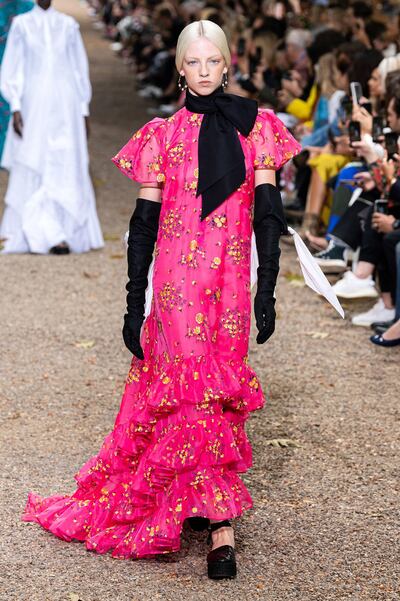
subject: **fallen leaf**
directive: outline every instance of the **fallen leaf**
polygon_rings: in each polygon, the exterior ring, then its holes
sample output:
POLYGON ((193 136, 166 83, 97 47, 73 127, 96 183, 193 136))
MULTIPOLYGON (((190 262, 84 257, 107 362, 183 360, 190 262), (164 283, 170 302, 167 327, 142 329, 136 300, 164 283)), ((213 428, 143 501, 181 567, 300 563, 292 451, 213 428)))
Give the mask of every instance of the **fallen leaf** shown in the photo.
POLYGON ((122 259, 126 258, 126 255, 124 254, 114 254, 110 255, 110 258, 113 259, 122 259))
POLYGON ((277 438, 275 439, 270 439, 266 441, 265 441, 267 445, 277 447, 283 448, 292 447, 300 448, 302 446, 294 440, 293 439, 283 438, 277 438))
POLYGON ((299 273, 295 273, 292 271, 286 271, 283 275, 288 282, 303 282, 303 275, 302 277, 299 273))
POLYGON ((107 234, 107 233, 103 235, 105 241, 119 241, 121 240, 121 236, 116 234, 107 234))
POLYGON ((84 271, 83 274, 84 277, 90 279, 94 278, 98 278, 99 276, 99 274, 95 273, 89 273, 91 272, 84 271))
POLYGON ((329 337, 329 333, 325 332, 315 331, 309 331, 311 332, 306 332, 306 335, 311 337, 314 339, 324 339, 329 337))
POLYGON ((300 275, 289 271, 284 274, 285 279, 291 284, 291 285, 301 287, 305 286, 304 278, 300 275))
POLYGON ((69 601, 83 601, 80 596, 79 594, 73 593, 69 593, 69 601))
POLYGON ((296 287, 305 287, 306 285, 304 281, 303 281, 294 280, 289 282, 290 285, 296 287))
POLYGON ((9 415, 8 418, 9 419, 17 419, 21 417, 21 413, 19 411, 15 411, 15 412, 9 415))
POLYGON ((93 340, 80 340, 82 341, 78 341, 75 343, 75 347, 80 348, 89 349, 94 347, 95 343, 95 341, 93 340))

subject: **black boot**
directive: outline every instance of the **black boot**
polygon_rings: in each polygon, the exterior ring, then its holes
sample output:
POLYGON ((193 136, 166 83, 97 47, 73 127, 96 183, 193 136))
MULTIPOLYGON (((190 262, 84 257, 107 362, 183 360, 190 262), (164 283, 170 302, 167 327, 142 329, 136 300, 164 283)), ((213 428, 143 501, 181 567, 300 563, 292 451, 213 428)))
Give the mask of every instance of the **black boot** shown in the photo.
POLYGON ((257 272, 258 277, 257 290, 254 302, 254 309, 257 328, 259 332, 256 340, 258 344, 263 344, 268 340, 275 330, 275 301, 274 294, 279 268, 280 249, 279 242, 281 234, 288 234, 288 230, 280 193, 276 186, 269 184, 261 184, 255 188, 255 198, 253 228, 255 234, 259 265, 257 272))
MULTIPOLYGON (((233 547, 229 545, 223 545, 209 552, 207 556, 208 572, 208 578, 218 580, 232 578, 236 577, 237 572, 237 568, 235 556, 235 551, 233 547)), ((223 527, 231 527, 229 520, 224 520, 224 521, 212 523, 209 527, 209 536, 208 543, 212 540, 211 533, 223 527)))
POLYGON ((137 201, 135 210, 130 221, 127 255, 128 263, 128 274, 129 280, 126 286, 127 292, 127 312, 124 317, 123 336, 126 347, 138 358, 144 360, 144 355, 140 343, 141 328, 144 320, 145 298, 146 289, 148 284, 148 271, 150 266, 157 237, 161 203, 139 198, 137 201))

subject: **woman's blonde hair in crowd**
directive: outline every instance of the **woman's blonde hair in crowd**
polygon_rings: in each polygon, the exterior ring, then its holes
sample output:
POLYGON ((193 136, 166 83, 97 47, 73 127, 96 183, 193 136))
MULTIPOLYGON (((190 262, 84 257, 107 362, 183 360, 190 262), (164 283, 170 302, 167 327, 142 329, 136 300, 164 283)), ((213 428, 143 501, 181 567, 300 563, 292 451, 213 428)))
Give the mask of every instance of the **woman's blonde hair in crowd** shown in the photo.
POLYGON ((226 36, 222 28, 212 21, 206 20, 199 20, 188 25, 183 29, 179 36, 177 43, 175 64, 178 72, 182 69, 183 62, 187 49, 191 43, 202 37, 206 38, 216 46, 220 51, 225 61, 227 69, 229 68, 231 61, 231 56, 226 36))

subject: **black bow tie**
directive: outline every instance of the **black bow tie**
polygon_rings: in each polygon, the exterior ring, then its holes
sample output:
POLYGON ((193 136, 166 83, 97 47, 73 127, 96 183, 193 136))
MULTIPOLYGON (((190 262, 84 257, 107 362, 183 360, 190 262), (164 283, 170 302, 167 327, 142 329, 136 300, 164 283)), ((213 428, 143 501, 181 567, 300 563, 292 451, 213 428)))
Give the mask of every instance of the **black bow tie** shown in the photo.
POLYGON ((208 96, 195 96, 187 90, 185 105, 188 111, 195 113, 204 114, 200 130, 198 148, 199 176, 196 196, 202 195, 202 220, 224 202, 245 180, 246 170, 244 154, 237 131, 247 137, 253 128, 257 115, 258 106, 256 101, 223 92, 221 87, 208 96))

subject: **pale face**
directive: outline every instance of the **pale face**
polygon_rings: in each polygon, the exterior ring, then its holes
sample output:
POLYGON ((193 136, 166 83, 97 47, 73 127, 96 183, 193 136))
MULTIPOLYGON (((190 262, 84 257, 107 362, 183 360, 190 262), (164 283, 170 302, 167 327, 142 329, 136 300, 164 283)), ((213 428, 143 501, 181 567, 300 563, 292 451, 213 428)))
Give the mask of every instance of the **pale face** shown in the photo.
POLYGON ((201 96, 210 94, 222 84, 223 73, 227 73, 225 61, 219 49, 211 41, 204 37, 200 37, 189 45, 186 52, 180 74, 185 77, 189 90, 195 95, 201 96))
POLYGON ((381 76, 378 70, 379 69, 374 69, 372 72, 370 79, 368 80, 368 84, 370 95, 371 96, 376 98, 377 97, 381 96, 383 93, 382 83, 381 76))
POLYGON ((387 112, 387 118, 388 124, 392 130, 396 132, 396 133, 400 133, 400 118, 396 113, 394 109, 394 100, 393 97, 389 104, 387 112))

